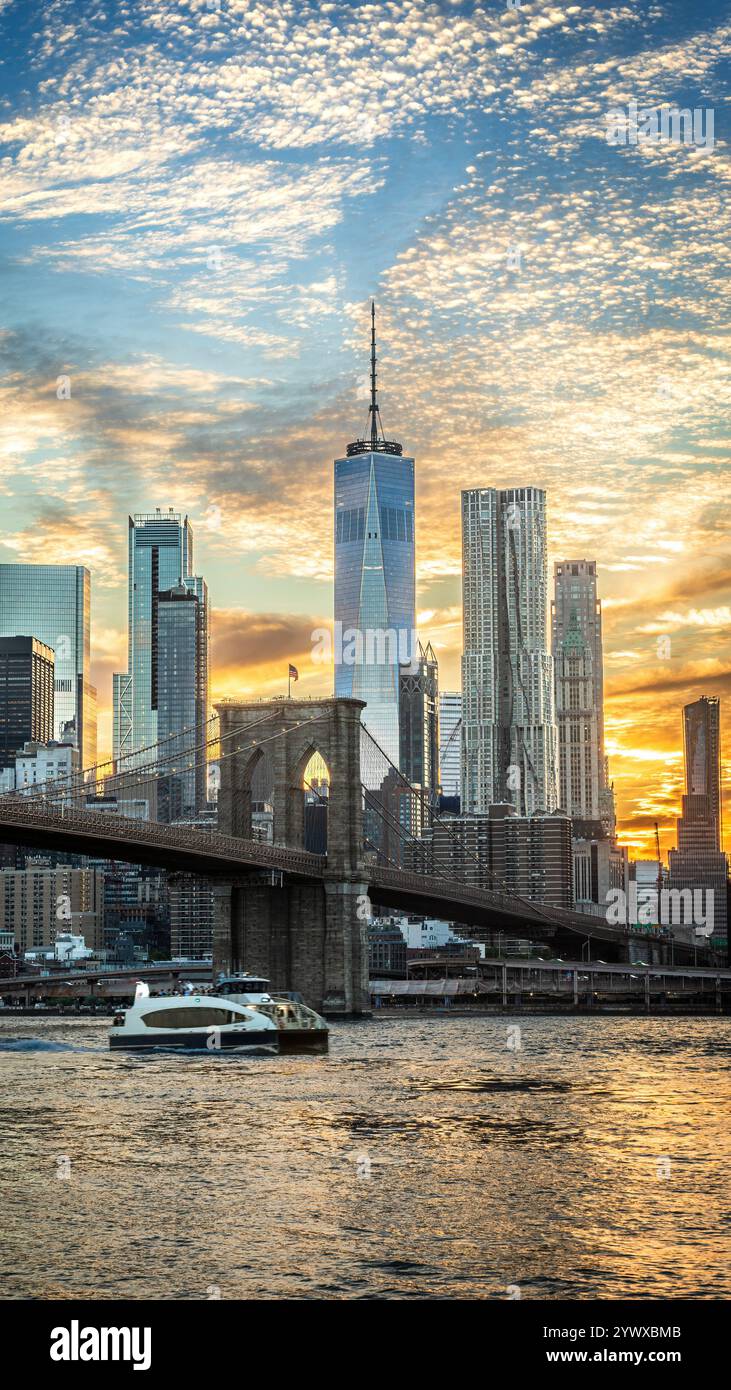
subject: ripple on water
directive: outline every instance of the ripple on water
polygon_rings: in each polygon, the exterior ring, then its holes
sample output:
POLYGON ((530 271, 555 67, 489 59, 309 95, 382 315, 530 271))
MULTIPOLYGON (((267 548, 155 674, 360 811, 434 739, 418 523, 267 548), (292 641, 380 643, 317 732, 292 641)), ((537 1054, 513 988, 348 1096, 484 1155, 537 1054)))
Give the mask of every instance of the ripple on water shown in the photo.
POLYGON ((131 1056, 108 1052, 106 1019, 0 1020, 0 1122, 4 1138, 0 1188, 4 1230, 0 1274, 5 1297, 204 1298, 213 1284, 225 1298, 501 1298, 512 1282, 537 1299, 729 1297, 728 1107, 731 1019, 521 1019, 521 1050, 506 1049, 504 1019, 393 1019, 333 1026, 329 1056, 315 1058, 131 1056), (58 1155, 70 1160, 67 1180, 58 1180, 58 1155))

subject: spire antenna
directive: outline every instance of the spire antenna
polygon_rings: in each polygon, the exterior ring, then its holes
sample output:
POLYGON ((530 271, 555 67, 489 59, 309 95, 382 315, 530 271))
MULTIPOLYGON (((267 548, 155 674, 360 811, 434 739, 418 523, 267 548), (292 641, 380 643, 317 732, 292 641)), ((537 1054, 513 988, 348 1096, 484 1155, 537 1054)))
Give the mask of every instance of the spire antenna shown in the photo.
POLYGON ((375 301, 372 299, 371 306, 371 403, 370 407, 371 439, 371 446, 374 451, 378 441, 378 433, 377 424, 379 416, 377 399, 376 348, 375 315, 375 301))
POLYGON ((397 441, 385 440, 378 402, 377 387, 377 370, 375 315, 375 301, 371 300, 371 344, 370 367, 370 394, 369 417, 370 423, 369 438, 360 438, 347 446, 347 455, 351 456, 362 453, 371 452, 385 453, 400 456, 402 452, 402 445, 397 441))

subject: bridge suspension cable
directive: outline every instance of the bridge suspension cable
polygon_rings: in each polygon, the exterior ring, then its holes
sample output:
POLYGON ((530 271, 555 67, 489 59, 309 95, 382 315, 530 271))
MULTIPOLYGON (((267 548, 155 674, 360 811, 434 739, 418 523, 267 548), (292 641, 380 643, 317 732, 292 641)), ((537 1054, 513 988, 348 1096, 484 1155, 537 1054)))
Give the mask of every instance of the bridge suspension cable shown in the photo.
MULTIPOLYGON (((430 827, 437 825, 444 828, 454 847, 459 849, 460 857, 469 859, 478 867, 480 878, 488 877, 492 890, 504 894, 530 911, 543 917, 549 925, 561 925, 563 920, 560 908, 555 908, 519 893, 481 860, 478 855, 465 844, 450 824, 448 818, 440 817, 434 807, 433 798, 422 788, 414 786, 392 761, 364 724, 361 729, 361 762, 365 751, 366 774, 370 773, 369 782, 373 778, 374 758, 380 759, 380 766, 388 768, 383 778, 392 772, 405 789, 414 797, 419 799, 425 812, 425 823, 430 827)), ((467 887, 479 887, 483 885, 470 880, 465 866, 454 866, 449 875, 432 864, 433 876, 463 883, 467 887)), ((421 836, 411 836, 403 826, 392 821, 403 843, 419 843, 421 836)), ((371 807, 385 821, 386 813, 377 802, 371 807)), ((372 794, 372 789, 364 786, 364 795, 372 794)))
MULTIPOLYGON (((208 757, 179 767, 168 765, 179 759, 179 754, 173 753, 164 758, 122 773, 112 775, 105 779, 105 791, 116 790, 111 784, 122 782, 121 790, 128 791, 146 787, 152 782, 176 775, 182 775, 208 765, 208 757)), ((75 800, 85 794, 85 785, 78 780, 80 775, 77 771, 71 778, 51 779, 42 784, 33 784, 32 789, 20 789, 4 794, 5 798, 15 798, 25 804, 66 798, 75 800), (46 794, 38 789, 44 786, 50 789, 46 794)), ((254 752, 257 748, 284 736, 294 730, 316 721, 317 715, 277 731, 268 738, 261 738, 251 743, 247 742, 225 752, 217 754, 213 761, 221 763, 243 751, 254 752)), ((234 729, 227 735, 210 740, 191 751, 198 752, 238 737, 250 729, 272 720, 277 715, 273 712, 241 728, 234 729)))

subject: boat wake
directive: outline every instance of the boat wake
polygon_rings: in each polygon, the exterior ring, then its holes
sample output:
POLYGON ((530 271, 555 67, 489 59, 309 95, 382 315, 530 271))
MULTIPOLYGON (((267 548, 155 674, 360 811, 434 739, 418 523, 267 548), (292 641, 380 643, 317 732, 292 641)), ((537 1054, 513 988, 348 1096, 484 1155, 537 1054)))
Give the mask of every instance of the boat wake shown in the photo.
POLYGON ((0 1052, 55 1052, 64 1053, 105 1052, 106 1048, 94 1047, 84 1047, 77 1044, 65 1043, 30 1037, 20 1038, 0 1039, 0 1052))

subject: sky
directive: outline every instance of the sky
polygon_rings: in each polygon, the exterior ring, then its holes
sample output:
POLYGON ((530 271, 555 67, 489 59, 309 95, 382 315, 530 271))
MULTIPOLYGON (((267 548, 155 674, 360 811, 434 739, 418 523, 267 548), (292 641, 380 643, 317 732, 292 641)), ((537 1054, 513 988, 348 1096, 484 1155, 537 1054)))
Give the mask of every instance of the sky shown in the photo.
POLYGON ((607 744, 623 843, 651 858, 657 817, 664 851, 673 844, 682 788, 681 705, 704 694, 721 695, 723 724, 730 689, 731 549, 728 543, 730 168, 728 139, 731 8, 714 1, 622 4, 479 3, 305 3, 301 0, 0 1, 0 227, 2 399, 0 414, 0 561, 87 564, 92 574, 93 672, 100 694, 100 752, 111 751, 111 672, 125 668, 127 514, 172 505, 192 518, 196 569, 208 582, 213 612, 213 696, 284 693, 289 660, 299 667, 301 694, 330 694, 331 672, 313 659, 312 632, 332 620, 332 460, 366 427, 369 297, 377 299, 382 417, 386 431, 416 457, 417 585, 420 633, 437 651, 442 689, 458 689, 461 642, 460 488, 534 485, 547 489, 550 559, 596 558, 604 622, 607 744), (607 113, 629 111, 632 100, 648 111, 677 106, 701 113, 697 139, 610 143, 607 113))

